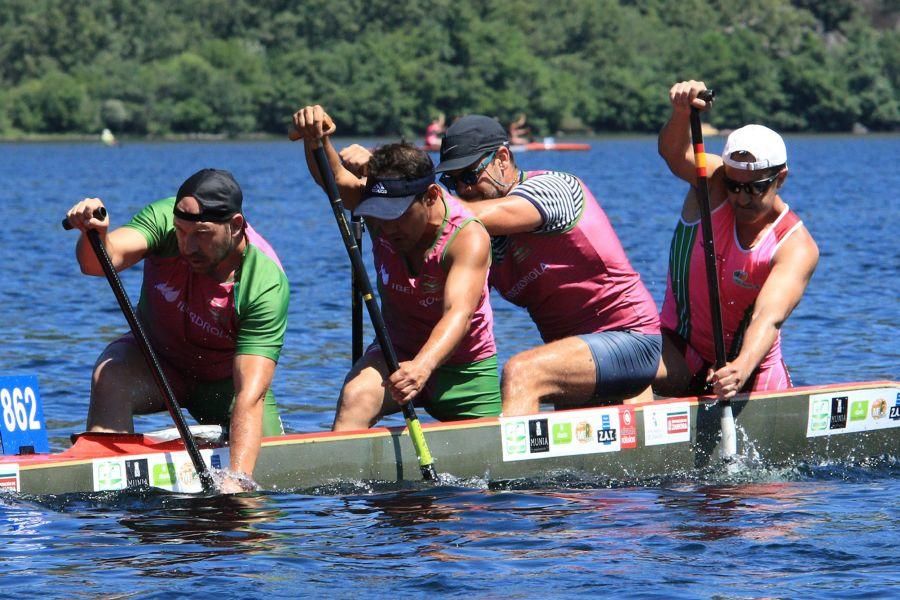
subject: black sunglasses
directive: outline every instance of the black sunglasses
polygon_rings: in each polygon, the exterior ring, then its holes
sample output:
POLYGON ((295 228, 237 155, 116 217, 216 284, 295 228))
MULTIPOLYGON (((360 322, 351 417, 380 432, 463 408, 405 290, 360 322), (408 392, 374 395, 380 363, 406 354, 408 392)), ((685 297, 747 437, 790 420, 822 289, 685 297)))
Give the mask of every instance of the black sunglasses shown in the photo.
POLYGON ((484 159, 474 168, 460 171, 454 174, 448 173, 443 173, 439 179, 440 183, 452 192, 455 191, 459 183, 469 186, 476 184, 481 174, 490 164, 496 154, 497 150, 495 150, 484 159))
POLYGON ((777 173, 769 178, 744 183, 736 181, 725 175, 724 182, 727 190, 733 194, 738 194, 743 191, 750 195, 757 196, 766 192, 772 184, 778 177, 781 173, 777 173))

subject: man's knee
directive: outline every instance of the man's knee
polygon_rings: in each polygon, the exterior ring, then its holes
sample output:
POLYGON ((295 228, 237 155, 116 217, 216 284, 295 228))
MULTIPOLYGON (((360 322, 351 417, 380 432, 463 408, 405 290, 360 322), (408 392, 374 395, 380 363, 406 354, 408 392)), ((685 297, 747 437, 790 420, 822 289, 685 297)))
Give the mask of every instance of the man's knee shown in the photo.
POLYGON ((133 360, 127 348, 123 348, 124 344, 118 343, 113 343, 105 349, 97 359, 92 374, 92 399, 101 401, 106 397, 119 394, 123 385, 133 379, 134 373, 133 360))
POLYGON ((523 352, 511 357, 505 364, 502 370, 502 379, 504 383, 520 383, 528 378, 528 366, 530 362, 523 352))
POLYGON ((369 382, 360 377, 346 380, 342 389, 340 401, 341 409, 353 412, 361 411, 368 412, 374 411, 377 412, 380 407, 384 394, 383 388, 379 386, 376 388, 369 382))

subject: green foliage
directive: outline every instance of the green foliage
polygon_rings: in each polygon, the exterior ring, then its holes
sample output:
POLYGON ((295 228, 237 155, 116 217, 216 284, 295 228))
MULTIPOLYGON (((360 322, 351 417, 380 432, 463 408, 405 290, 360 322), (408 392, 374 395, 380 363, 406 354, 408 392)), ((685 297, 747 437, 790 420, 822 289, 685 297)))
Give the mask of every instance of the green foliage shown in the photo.
POLYGON ((307 103, 322 103, 336 119, 342 134, 418 137, 437 111, 451 118, 471 111, 492 115, 505 122, 524 112, 535 136, 567 130, 656 132, 669 115, 667 88, 680 79, 701 79, 719 92, 711 123, 724 129, 758 121, 785 130, 849 131, 857 122, 872 130, 896 130, 900 124, 900 32, 876 29, 871 23, 891 23, 890 2, 859 3, 852 0, 692 0, 504 0, 219 0, 5 0, 0 9, 0 132, 95 133, 101 126, 132 135, 284 133, 293 111, 307 103))
POLYGON ((11 90, 8 102, 9 117, 13 127, 25 131, 44 133, 59 133, 90 130, 95 126, 91 114, 88 97, 84 86, 72 77, 54 70, 39 79, 30 80, 11 90))

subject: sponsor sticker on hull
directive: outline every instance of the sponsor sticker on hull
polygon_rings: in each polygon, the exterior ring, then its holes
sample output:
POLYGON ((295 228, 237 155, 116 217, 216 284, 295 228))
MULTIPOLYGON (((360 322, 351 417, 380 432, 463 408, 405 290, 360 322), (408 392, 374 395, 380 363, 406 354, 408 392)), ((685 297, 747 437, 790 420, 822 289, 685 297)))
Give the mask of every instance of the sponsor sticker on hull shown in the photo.
POLYGON ((814 437, 900 427, 900 388, 878 388, 876 389, 848 391, 811 395, 809 399, 807 427, 807 437, 814 437))
MULTIPOLYGON (((187 451, 168 453, 158 453, 114 458, 94 459, 93 464, 93 491, 120 490, 131 487, 153 487, 180 493, 196 493, 202 491, 202 486, 187 451)), ((200 453, 207 465, 215 469, 221 469, 223 465, 229 465, 229 451, 226 447, 217 449, 202 449, 200 453)))
MULTIPOLYGON (((623 448, 635 446, 623 444, 623 418, 619 408, 600 408, 596 409, 543 414, 526 417, 500 417, 501 440, 504 461, 513 461, 618 451, 623 448)), ((624 426, 624 431, 633 431, 634 413, 629 408, 628 419, 631 425, 624 426)))
POLYGON ((644 426, 644 441, 646 446, 660 445, 673 443, 690 442, 690 403, 679 403, 648 405, 643 408, 644 426))
POLYGON ((16 492, 20 491, 19 468, 19 464, 5 464, 0 466, 0 491, 16 492))

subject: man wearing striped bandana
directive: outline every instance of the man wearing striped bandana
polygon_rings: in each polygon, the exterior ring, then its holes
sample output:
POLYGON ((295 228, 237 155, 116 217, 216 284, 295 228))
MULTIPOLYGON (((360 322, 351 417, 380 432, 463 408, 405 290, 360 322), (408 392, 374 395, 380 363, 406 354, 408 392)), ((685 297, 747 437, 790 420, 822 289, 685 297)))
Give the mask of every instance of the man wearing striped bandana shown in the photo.
POLYGON ((516 354, 505 363, 502 376, 503 415, 512 416, 538 412, 541 401, 552 402, 557 409, 597 405, 637 397, 651 399, 649 386, 658 369, 661 341, 655 303, 629 260, 603 209, 584 183, 572 174, 554 171, 522 171, 516 164, 505 129, 495 120, 481 115, 468 115, 453 123, 443 137, 438 172, 442 172, 441 182, 458 196, 484 224, 492 238, 492 261, 489 282, 509 301, 528 310, 545 343, 516 354))

